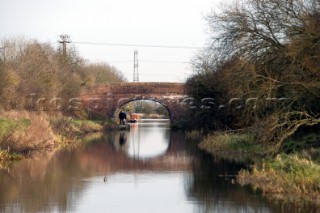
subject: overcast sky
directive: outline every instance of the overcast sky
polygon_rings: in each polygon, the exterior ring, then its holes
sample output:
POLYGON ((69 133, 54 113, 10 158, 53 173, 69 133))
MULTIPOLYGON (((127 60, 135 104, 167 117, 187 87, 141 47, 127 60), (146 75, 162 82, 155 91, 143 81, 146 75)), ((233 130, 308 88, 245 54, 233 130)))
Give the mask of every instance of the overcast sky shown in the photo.
POLYGON ((123 72, 130 82, 133 78, 133 59, 134 49, 138 50, 140 82, 153 81, 183 82, 192 72, 190 61, 197 52, 197 49, 187 48, 170 48, 131 46, 81 44, 76 42, 106 43, 111 44, 171 46, 194 47, 203 47, 208 36, 205 32, 208 27, 203 17, 219 5, 219 0, 99 0, 79 0, 75 1, 67 0, 0 0, 0 38, 9 37, 23 36, 45 42, 52 42, 55 46, 60 34, 68 34, 80 55, 91 62, 106 62, 114 66, 123 72))

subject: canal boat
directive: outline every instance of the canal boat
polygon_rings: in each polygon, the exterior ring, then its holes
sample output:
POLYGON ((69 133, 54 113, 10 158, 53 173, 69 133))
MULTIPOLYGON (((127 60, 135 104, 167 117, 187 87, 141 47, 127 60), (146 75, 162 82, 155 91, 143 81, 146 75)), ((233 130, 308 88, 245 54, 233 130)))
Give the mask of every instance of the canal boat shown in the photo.
POLYGON ((135 113, 133 113, 130 115, 130 119, 129 122, 132 123, 138 123, 140 119, 139 115, 135 113))

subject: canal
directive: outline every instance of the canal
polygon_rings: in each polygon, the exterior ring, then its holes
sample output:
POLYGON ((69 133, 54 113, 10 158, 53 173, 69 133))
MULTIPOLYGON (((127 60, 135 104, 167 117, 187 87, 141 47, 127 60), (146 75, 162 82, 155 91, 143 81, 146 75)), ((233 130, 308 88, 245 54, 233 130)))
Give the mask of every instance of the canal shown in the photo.
POLYGON ((197 149, 196 143, 186 142, 183 133, 170 131, 168 120, 145 120, 138 125, 134 125, 129 131, 117 131, 101 134, 89 135, 83 139, 83 143, 75 148, 63 148, 53 153, 41 153, 13 165, 9 169, 0 171, 0 212, 103 212, 157 212, 161 213, 168 212, 178 213, 197 212, 214 212, 218 213, 229 212, 286 212, 282 207, 261 196, 260 191, 254 191, 248 187, 242 187, 233 182, 233 176, 241 169, 242 165, 213 157, 197 149))

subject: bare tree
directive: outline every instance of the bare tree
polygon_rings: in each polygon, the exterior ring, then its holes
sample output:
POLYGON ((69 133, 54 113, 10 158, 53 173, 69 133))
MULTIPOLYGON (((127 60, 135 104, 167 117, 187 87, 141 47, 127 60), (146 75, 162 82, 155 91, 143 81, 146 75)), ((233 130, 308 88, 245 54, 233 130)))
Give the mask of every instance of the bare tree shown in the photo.
POLYGON ((61 59, 61 55, 59 51, 54 48, 49 44, 40 43, 22 38, 14 38, 10 39, 3 39, 1 45, 6 45, 5 52, 2 52, 0 63, 0 106, 9 109, 23 108, 25 101, 29 98, 30 94, 35 94, 39 98, 45 98, 49 100, 54 97, 58 97, 67 100, 78 96, 82 85, 88 84, 88 79, 92 79, 92 83, 103 83, 107 81, 113 82, 125 80, 121 73, 117 69, 106 64, 98 64, 90 65, 86 60, 79 56, 75 48, 70 47, 66 53, 67 61, 61 59))
POLYGON ((208 15, 207 20, 212 33, 210 46, 195 61, 196 76, 205 75, 197 85, 206 85, 201 88, 216 94, 223 93, 224 97, 229 99, 237 97, 246 100, 254 98, 258 100, 254 108, 243 107, 241 112, 224 114, 226 118, 232 116, 233 121, 238 122, 238 126, 255 124, 261 127, 257 134, 260 142, 273 143, 278 149, 285 140, 303 126, 320 125, 320 111, 319 107, 320 83, 320 0, 245 0, 243 1, 236 1, 231 5, 227 5, 221 12, 208 15), (282 100, 275 104, 270 104, 270 100, 282 100))

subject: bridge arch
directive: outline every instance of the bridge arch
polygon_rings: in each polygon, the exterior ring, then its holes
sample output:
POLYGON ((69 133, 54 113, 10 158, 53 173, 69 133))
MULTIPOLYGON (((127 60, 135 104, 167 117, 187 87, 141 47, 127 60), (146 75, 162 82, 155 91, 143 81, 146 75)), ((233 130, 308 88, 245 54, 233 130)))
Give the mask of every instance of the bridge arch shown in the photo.
POLYGON ((167 107, 169 106, 164 105, 166 104, 164 103, 160 100, 149 98, 138 99, 134 98, 135 99, 128 100, 124 102, 123 102, 113 110, 113 114, 114 118, 117 118, 118 114, 117 112, 118 112, 121 107, 129 103, 136 101, 150 101, 158 103, 161 105, 168 111, 170 122, 172 122, 172 114, 170 110, 171 109, 167 107))
POLYGON ((88 87, 82 90, 80 97, 82 101, 84 108, 95 112, 96 113, 108 118, 115 118, 115 113, 118 108, 126 103, 136 100, 151 100, 159 103, 166 107, 170 114, 170 120, 172 125, 178 122, 178 118, 184 114, 184 109, 182 103, 187 97, 185 89, 185 84, 181 83, 167 83, 163 82, 159 83, 155 82, 134 83, 113 83, 91 87, 88 87), (93 98, 99 102, 99 107, 94 107, 89 103, 93 98))

